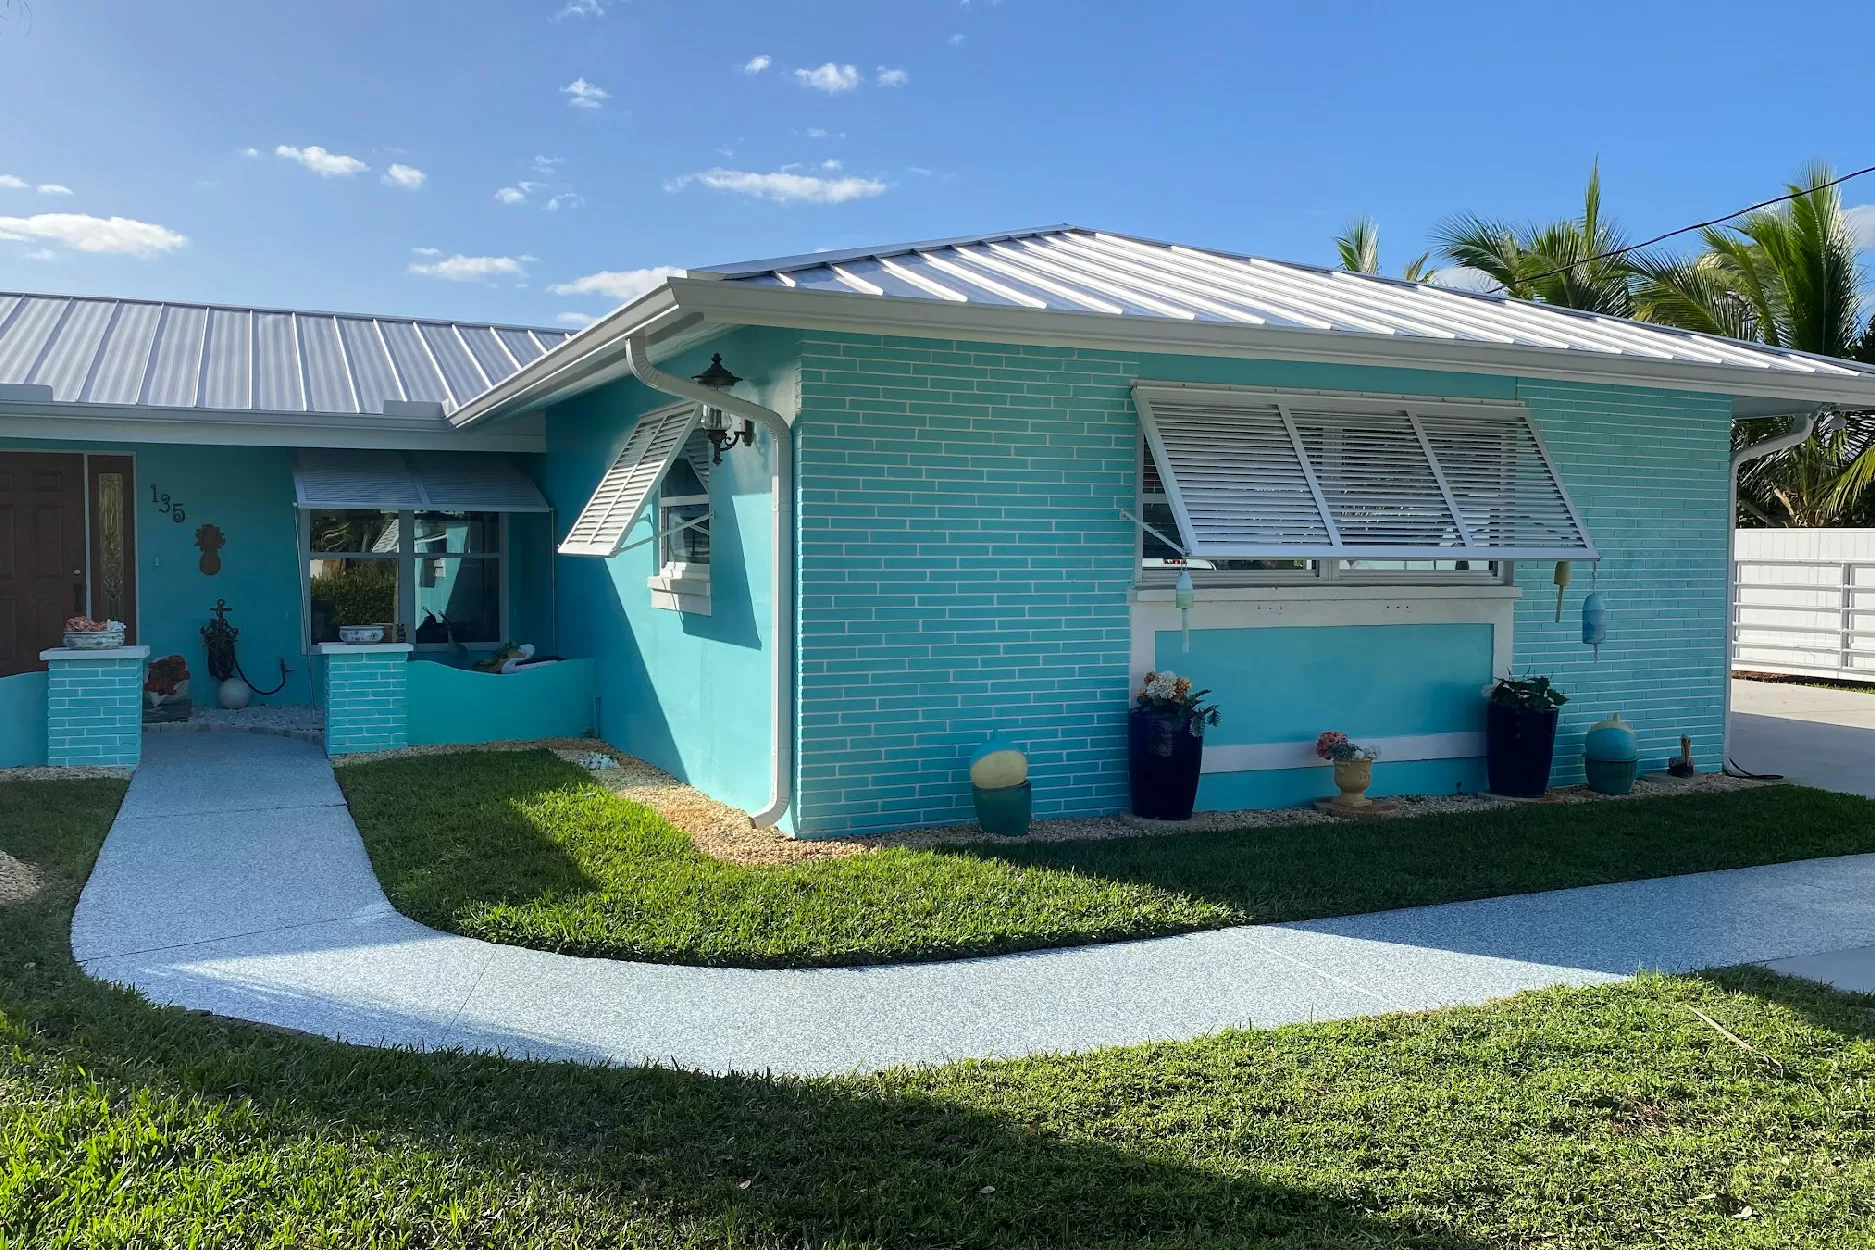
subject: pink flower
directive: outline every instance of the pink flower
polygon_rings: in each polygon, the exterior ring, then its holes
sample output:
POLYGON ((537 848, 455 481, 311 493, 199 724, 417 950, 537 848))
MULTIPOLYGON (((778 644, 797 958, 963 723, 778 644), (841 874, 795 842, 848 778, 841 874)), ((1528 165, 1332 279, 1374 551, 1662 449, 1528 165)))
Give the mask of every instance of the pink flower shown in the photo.
POLYGON ((1317 756, 1324 759, 1333 759, 1337 757, 1338 748, 1345 748, 1349 742, 1348 735, 1338 731, 1326 731, 1319 736, 1315 748, 1317 756))

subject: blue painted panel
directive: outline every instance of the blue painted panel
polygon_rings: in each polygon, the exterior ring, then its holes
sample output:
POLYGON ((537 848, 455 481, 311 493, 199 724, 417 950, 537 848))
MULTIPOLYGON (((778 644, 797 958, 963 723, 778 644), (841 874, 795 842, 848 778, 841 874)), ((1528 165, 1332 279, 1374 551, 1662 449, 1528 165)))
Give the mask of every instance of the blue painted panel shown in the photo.
POLYGON ((0 678, 0 767, 38 766, 47 763, 47 697, 48 675, 44 670, 0 678))
MULTIPOLYGON (((1204 774, 1200 783, 1195 809, 1205 811, 1227 811, 1297 806, 1337 794, 1329 767, 1204 774)), ((1481 793, 1486 787, 1486 765, 1482 758, 1377 762, 1368 794, 1373 797, 1421 794, 1481 793)))
POLYGON ((1484 717, 1482 690, 1492 675, 1492 627, 1487 624, 1405 624, 1401 625, 1192 630, 1190 653, 1182 651, 1179 631, 1160 631, 1155 640, 1155 663, 1211 689, 1223 713, 1220 725, 1207 732, 1207 741, 1228 745, 1311 740, 1327 729, 1341 730, 1356 739, 1482 730, 1484 717))
POLYGON ((407 741, 412 745, 579 737, 592 727, 592 701, 596 680, 596 664, 593 660, 581 659, 534 667, 508 675, 482 673, 417 659, 406 665, 407 741))

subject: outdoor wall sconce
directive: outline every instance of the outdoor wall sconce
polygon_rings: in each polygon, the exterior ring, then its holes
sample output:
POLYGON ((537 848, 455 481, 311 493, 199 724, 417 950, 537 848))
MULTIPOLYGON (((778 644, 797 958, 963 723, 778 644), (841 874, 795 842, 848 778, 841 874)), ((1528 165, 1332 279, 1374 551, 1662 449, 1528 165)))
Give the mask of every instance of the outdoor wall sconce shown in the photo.
MULTIPOLYGON (((751 421, 744 419, 738 423, 739 428, 732 430, 727 416, 719 407, 704 405, 699 426, 713 448, 712 464, 720 464, 723 452, 738 445, 754 446, 754 427, 751 421)), ((694 377, 695 382, 718 391, 726 391, 741 379, 724 367, 719 354, 714 354, 709 368, 694 377)))

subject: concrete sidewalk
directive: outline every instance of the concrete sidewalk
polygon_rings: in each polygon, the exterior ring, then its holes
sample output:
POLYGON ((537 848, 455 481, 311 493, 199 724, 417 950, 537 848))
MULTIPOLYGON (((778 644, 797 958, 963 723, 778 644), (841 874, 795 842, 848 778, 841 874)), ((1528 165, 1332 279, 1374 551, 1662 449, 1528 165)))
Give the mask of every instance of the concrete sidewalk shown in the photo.
POLYGON ((245 734, 149 737, 142 763, 76 910, 72 947, 90 975, 135 986, 151 999, 368 1044, 466 1048, 594 1062, 671 1062, 695 1069, 816 1073, 1187 1038, 1232 1026, 1260 1027, 1485 1001, 1534 987, 1612 982, 1645 967, 1677 971, 1875 946, 1875 854, 1301 923, 1246 927, 1152 940, 935 964, 781 971, 679 967, 557 955, 437 933, 395 913, 383 896, 323 754, 310 744, 245 734))
POLYGON ((1802 784, 1875 798, 1875 693, 1783 683, 1733 680, 1730 756, 1742 768, 1755 773, 1776 773, 1802 784))

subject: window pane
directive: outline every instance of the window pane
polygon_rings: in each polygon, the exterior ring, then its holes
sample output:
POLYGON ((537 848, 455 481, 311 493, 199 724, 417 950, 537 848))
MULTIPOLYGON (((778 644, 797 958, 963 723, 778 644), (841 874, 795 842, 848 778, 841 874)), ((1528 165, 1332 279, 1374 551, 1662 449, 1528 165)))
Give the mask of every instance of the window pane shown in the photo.
POLYGON ((479 554, 496 553, 499 549, 499 512, 427 512, 416 514, 414 525, 415 551, 419 556, 430 555, 475 553, 479 554))
POLYGON ((398 624, 398 572, 400 561, 392 559, 313 557, 309 562, 310 585, 309 637, 314 643, 339 641, 338 627, 342 625, 398 624))
POLYGON ((414 640, 418 644, 451 642, 468 643, 500 642, 499 561, 493 560, 419 556, 415 562, 417 573, 416 602, 417 625, 414 640))
POLYGON ((318 552, 397 554, 399 542, 398 514, 393 511, 314 511, 309 520, 311 551, 318 552))
POLYGON ((662 540, 664 564, 681 562, 704 565, 709 563, 709 522, 705 521, 674 532, 668 532, 685 523, 706 516, 710 510, 709 504, 701 503, 668 505, 661 509, 660 530, 666 533, 662 540))
POLYGON ((1495 576, 1498 571, 1498 562, 1479 559, 1460 559, 1452 560, 1436 559, 1414 560, 1360 559, 1340 562, 1342 569, 1351 572, 1453 572, 1495 576))
MULTIPOLYGON (((1142 569, 1180 569, 1246 572, 1308 571, 1314 568, 1314 561, 1305 559, 1239 558, 1182 558, 1175 549, 1149 531, 1141 530, 1142 569)), ((1176 537, 1178 533, 1176 520, 1166 496, 1147 494, 1141 499, 1144 522, 1168 537, 1176 537)))

